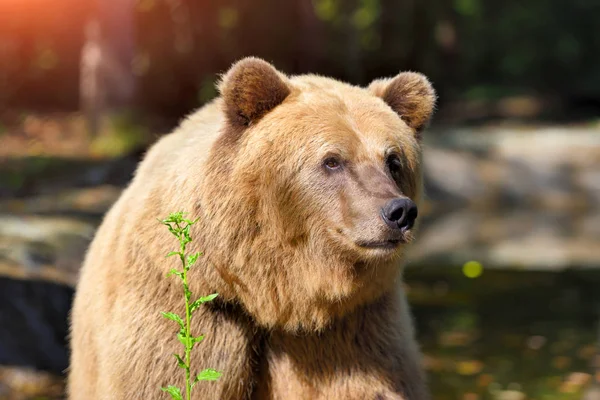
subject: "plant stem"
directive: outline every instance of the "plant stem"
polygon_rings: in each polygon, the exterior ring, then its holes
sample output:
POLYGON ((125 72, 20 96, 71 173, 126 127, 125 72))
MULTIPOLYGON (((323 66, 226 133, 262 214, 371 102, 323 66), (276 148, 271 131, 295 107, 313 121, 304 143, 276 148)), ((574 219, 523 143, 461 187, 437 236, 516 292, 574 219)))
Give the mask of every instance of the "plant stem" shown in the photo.
MULTIPOLYGON (((185 246, 186 248, 185 240, 181 240, 181 252, 180 256, 183 266, 183 279, 185 295, 186 324, 186 347, 185 352, 186 374, 186 399, 191 400, 190 364, 191 365, 190 357, 191 349, 190 318, 189 295, 189 291, 187 279, 188 266, 186 265, 185 256, 185 246)), ((177 223, 178 229, 181 233, 181 229, 177 223)), ((183 236, 183 233, 179 234, 183 236)))
MULTIPOLYGON (((187 400, 191 400, 191 394, 190 371, 190 357, 191 347, 190 343, 191 339, 190 330, 190 314, 189 301, 189 297, 186 293, 185 299, 186 315, 186 336, 187 340, 186 349, 186 394, 187 400)), ((186 290, 187 288, 187 271, 184 270, 184 279, 186 290)))
POLYGON ((192 241, 190 234, 190 227, 196 222, 183 218, 184 212, 170 213, 168 218, 159 221, 168 227, 169 231, 179 240, 180 248, 179 252, 171 251, 166 256, 170 257, 178 254, 183 268, 181 272, 176 269, 171 269, 167 276, 175 275, 183 282, 185 302, 185 324, 183 321, 181 315, 170 312, 162 312, 163 317, 178 323, 179 330, 177 336, 179 340, 185 347, 185 360, 178 354, 173 354, 177 359, 177 365, 185 370, 185 398, 181 388, 173 385, 160 388, 164 392, 168 392, 173 400, 191 400, 191 392, 194 385, 199 381, 215 381, 222 375, 219 371, 209 368, 202 371, 191 380, 191 351, 196 344, 203 340, 204 336, 193 337, 191 333, 191 317, 194 310, 203 303, 213 300, 219 294, 215 293, 208 296, 199 298, 195 301, 191 302, 192 295, 188 283, 188 273, 191 267, 202 253, 199 252, 186 257, 186 245, 192 241))

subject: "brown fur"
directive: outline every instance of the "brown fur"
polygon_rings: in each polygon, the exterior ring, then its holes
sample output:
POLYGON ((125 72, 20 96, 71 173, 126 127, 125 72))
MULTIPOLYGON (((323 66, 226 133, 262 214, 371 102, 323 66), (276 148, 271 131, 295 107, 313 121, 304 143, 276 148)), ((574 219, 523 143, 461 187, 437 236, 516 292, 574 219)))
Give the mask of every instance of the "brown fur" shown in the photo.
POLYGON ((262 60, 255 58, 246 58, 235 64, 225 76, 221 84, 221 94, 224 100, 225 112, 231 124, 236 125, 240 124, 246 126, 256 121, 269 111, 281 103, 290 93, 290 88, 285 84, 284 79, 271 65, 262 60))
POLYGON ((419 73, 411 72, 404 72, 392 79, 382 79, 374 81, 369 87, 376 95, 380 97, 411 127, 419 134, 425 128, 429 121, 436 101, 436 96, 435 92, 425 76, 419 73))
MULTIPOLYGON (((195 386, 193 398, 268 399, 426 399, 426 393, 408 310, 400 284, 400 268, 405 246, 389 250, 358 245, 363 242, 387 240, 390 233, 379 218, 379 210, 389 199, 405 196, 419 202, 421 191, 420 144, 415 134, 432 112, 431 87, 425 79, 409 82, 410 90, 401 85, 402 77, 364 89, 314 75, 286 77, 261 59, 245 59, 233 66, 220 85, 221 97, 189 117, 174 133, 163 138, 150 150, 129 187, 106 216, 86 256, 72 312, 72 354, 68 387, 70 399, 164 399, 160 385, 182 384, 182 375, 171 354, 181 350, 173 323, 161 317, 159 312, 184 309, 179 282, 163 277, 178 261, 163 256, 177 245, 173 237, 156 219, 182 209, 201 219, 194 227, 189 251, 204 251, 206 255, 190 272, 190 288, 197 296, 219 291, 218 299, 194 315, 193 334, 206 334, 206 339, 192 352, 194 369, 215 368, 225 373, 219 381, 195 386), (390 152, 402 158, 402 182, 394 182, 384 166, 390 152), (336 157, 344 167, 335 173, 324 169, 323 159, 336 157)), ((413 235, 410 231, 402 239, 409 242, 413 235)))

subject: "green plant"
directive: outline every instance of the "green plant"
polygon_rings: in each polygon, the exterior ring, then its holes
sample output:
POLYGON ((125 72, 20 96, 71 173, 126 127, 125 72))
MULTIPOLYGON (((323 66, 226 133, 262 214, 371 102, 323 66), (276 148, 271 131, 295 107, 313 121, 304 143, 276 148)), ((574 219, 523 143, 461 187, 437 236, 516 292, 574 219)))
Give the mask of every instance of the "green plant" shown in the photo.
MULTIPOLYGON (((180 329, 177 335, 178 340, 185 346, 185 354, 183 359, 179 354, 174 354, 179 367, 185 370, 186 381, 185 394, 187 400, 191 400, 191 391, 195 384, 201 381, 214 381, 220 377, 222 373, 210 368, 202 371, 192 380, 191 375, 190 354, 195 345, 204 340, 204 335, 192 336, 190 329, 191 315, 204 303, 214 300, 218 294, 213 294, 191 301, 192 294, 189 289, 188 280, 188 271, 203 253, 197 253, 186 256, 186 245, 193 240, 190 235, 190 227, 196 222, 184 218, 185 212, 171 213, 165 220, 160 220, 179 241, 180 247, 179 251, 171 251, 166 257, 179 256, 183 270, 171 269, 167 276, 175 275, 180 279, 183 285, 185 300, 185 322, 179 314, 171 312, 161 312, 164 317, 177 323, 180 329)), ((160 389, 170 394, 172 399, 183 400, 183 396, 180 387, 171 385, 160 389)))

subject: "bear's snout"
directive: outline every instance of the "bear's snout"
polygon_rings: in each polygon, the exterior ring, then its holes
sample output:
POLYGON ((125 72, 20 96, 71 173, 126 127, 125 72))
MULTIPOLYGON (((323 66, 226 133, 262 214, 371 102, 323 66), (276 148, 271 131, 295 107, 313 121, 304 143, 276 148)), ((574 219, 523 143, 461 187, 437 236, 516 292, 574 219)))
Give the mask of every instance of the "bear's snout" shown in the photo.
POLYGON ((418 209, 416 204, 408 198, 395 198, 388 202, 381 210, 381 216, 387 226, 394 230, 398 230, 403 233, 412 228, 418 215, 418 209))

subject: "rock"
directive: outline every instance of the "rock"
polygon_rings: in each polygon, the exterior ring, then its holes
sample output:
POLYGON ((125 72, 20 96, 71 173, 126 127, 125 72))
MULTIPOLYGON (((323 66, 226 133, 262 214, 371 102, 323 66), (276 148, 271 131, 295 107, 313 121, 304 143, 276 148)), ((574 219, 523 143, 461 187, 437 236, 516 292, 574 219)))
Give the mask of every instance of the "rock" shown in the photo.
POLYGON ((597 166, 593 168, 586 169, 577 174, 575 183, 577 183, 583 190, 587 190, 592 202, 596 202, 596 204, 600 204, 600 170, 597 166))
POLYGON ((525 400, 526 398, 526 394, 519 391, 513 390, 504 390, 506 391, 501 391, 497 393, 494 397, 494 399, 499 400, 525 400))
POLYGON ((526 209, 498 210, 494 213, 487 211, 467 208, 428 217, 423 221, 418 237, 409 254, 410 266, 425 266, 438 264, 449 265, 462 265, 471 260, 475 260, 483 264, 485 268, 519 269, 555 271, 573 267, 578 268, 597 268, 600 257, 600 234, 599 230, 600 213, 589 215, 583 213, 574 215, 566 211, 549 211, 542 209, 526 209))
POLYGON ((424 155, 424 171, 427 197, 431 199, 444 199, 444 202, 461 203, 469 202, 482 196, 485 187, 482 181, 478 171, 474 166, 477 163, 469 153, 454 152, 431 147, 425 150, 424 155))
POLYGON ((22 199, 11 199, 0 201, 0 210, 4 210, 8 212, 20 214, 45 214, 58 215, 73 214, 93 216, 99 219, 110 207, 118 198, 122 191, 122 188, 110 185, 102 185, 96 187, 77 189, 62 190, 58 192, 34 196, 22 199))
POLYGON ((68 356, 66 347, 67 335, 67 319, 70 308, 73 293, 73 289, 66 286, 43 281, 27 280, 16 280, 0 276, 0 354, 0 365, 26 366, 37 370, 50 372, 54 374, 61 374, 68 365, 68 356))
POLYGON ((600 385, 596 384, 597 385, 590 386, 584 393, 581 399, 584 400, 600 400, 600 385))
POLYGON ((50 399, 62 399, 64 396, 64 378, 47 372, 38 371, 23 367, 0 367, 0 398, 9 400, 50 399))
POLYGON ((96 226, 92 223, 65 217, 47 217, 27 215, 16 216, 0 215, 0 275, 23 279, 42 279, 65 284, 73 285, 76 281, 79 268, 86 250, 93 236, 96 226))
POLYGON ((506 205, 544 207, 552 209, 577 208, 597 208, 600 204, 600 136, 598 127, 577 128, 567 127, 538 127, 525 133, 516 129, 494 128, 453 129, 432 133, 426 137, 426 148, 424 156, 424 171, 427 192, 431 201, 444 206, 486 205, 492 207, 506 205))

